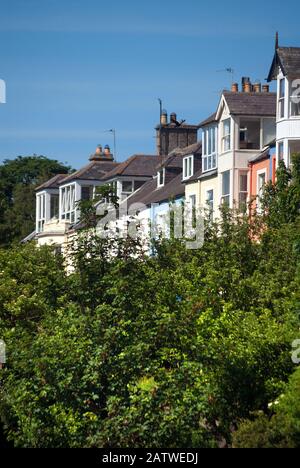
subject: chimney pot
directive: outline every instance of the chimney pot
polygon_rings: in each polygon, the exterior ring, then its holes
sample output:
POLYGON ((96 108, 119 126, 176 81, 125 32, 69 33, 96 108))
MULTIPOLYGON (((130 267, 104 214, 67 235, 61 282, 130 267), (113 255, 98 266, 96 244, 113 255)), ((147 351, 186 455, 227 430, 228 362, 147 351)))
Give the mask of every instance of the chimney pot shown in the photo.
POLYGON ((102 150, 102 146, 99 144, 96 149, 95 154, 99 155, 103 154, 102 150))
POLYGON ((161 125, 167 125, 168 121, 168 114, 166 110, 163 110, 161 116, 161 125))
POLYGON ((106 145, 104 149, 104 154, 106 155, 110 155, 111 154, 110 151, 110 146, 108 145, 106 145))
POLYGON ((256 82, 253 87, 254 88, 254 92, 259 93, 261 92, 261 83, 257 82, 256 82))
POLYGON ((173 113, 170 114, 170 121, 171 123, 175 123, 177 120, 177 114, 173 112, 173 113))
POLYGON ((239 89, 238 84, 239 83, 233 83, 231 87, 231 91, 237 93, 239 89))
POLYGON ((248 77, 242 77, 242 91, 245 92, 245 89, 246 83, 250 83, 250 78, 248 77))
POLYGON ((266 84, 262 86, 262 92, 267 93, 269 92, 269 85, 266 84))
POLYGON ((246 82, 245 84, 245 88, 244 89, 245 93, 250 93, 252 90, 252 86, 250 82, 246 82))

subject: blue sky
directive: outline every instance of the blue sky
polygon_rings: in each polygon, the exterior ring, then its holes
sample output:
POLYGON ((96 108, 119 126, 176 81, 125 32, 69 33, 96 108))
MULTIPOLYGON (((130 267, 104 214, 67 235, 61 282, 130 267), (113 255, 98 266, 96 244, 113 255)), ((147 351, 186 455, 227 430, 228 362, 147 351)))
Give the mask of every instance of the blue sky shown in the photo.
POLYGON ((198 123, 215 110, 221 90, 230 86, 231 76, 223 70, 227 67, 234 67, 236 82, 244 75, 263 81, 267 75, 273 54, 275 30, 279 31, 281 45, 300 46, 299 20, 300 10, 299 1, 226 1, 202 2, 198 0, 152 0, 148 2, 139 0, 0 0, 0 78, 5 80, 7 88, 7 103, 0 106, 0 161, 20 155, 41 154, 66 162, 77 168, 83 165, 98 143, 113 145, 112 136, 104 131, 116 127, 118 160, 123 160, 135 153, 155 154, 155 128, 159 115, 158 97, 162 98, 165 108, 191 123, 198 123))

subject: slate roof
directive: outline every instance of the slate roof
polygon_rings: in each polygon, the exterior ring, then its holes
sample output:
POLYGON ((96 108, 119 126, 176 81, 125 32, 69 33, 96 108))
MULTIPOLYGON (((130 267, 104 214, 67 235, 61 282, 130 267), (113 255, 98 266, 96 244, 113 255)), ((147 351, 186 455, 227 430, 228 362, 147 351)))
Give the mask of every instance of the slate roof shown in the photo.
POLYGON ((154 155, 133 155, 128 159, 117 166, 105 175, 104 179, 106 180, 111 179, 118 176, 131 176, 150 177, 156 173, 156 168, 158 161, 158 156, 154 155))
MULTIPOLYGON (((185 185, 182 179, 182 170, 179 174, 172 178, 168 183, 161 187, 157 188, 157 176, 147 182, 137 191, 127 199, 128 205, 129 206, 135 203, 142 203, 146 205, 150 205, 153 203, 159 203, 169 201, 185 194, 185 185)), ((184 148, 177 148, 171 152, 167 158, 162 163, 158 165, 158 168, 162 166, 165 167, 182 169, 183 159, 184 156, 191 154, 201 153, 202 145, 201 141, 184 148)))
POLYGON ((259 153, 253 156, 248 159, 248 162, 252 164, 253 163, 261 161, 270 157, 270 148, 268 148, 262 152, 259 153))
POLYGON ((300 78, 300 47, 278 47, 276 50, 267 80, 270 82, 277 77, 278 66, 280 66, 285 76, 292 76, 300 78))
POLYGON ((182 181, 182 174, 179 174, 163 187, 157 188, 157 178, 152 179, 144 184, 141 189, 136 192, 127 200, 128 206, 129 206, 135 203, 142 203, 146 205, 149 205, 153 203, 159 203, 168 201, 176 198, 185 194, 185 186, 182 181))
POLYGON ((91 161, 91 162, 79 170, 69 175, 60 181, 60 185, 64 184, 69 183, 76 180, 102 180, 106 174, 119 165, 120 164, 110 161, 105 162, 101 161, 91 161))
POLYGON ((257 93, 253 92, 249 93, 243 92, 234 92, 224 91, 223 94, 231 114, 236 115, 270 116, 275 117, 276 115, 276 93, 267 92, 257 93))
POLYGON ((53 177, 47 181, 36 188, 36 191, 40 191, 46 189, 58 189, 59 187, 60 182, 67 177, 67 174, 57 174, 57 175, 53 177))
POLYGON ((217 113, 215 112, 206 119, 204 121, 200 122, 199 127, 200 128, 205 126, 214 122, 216 122, 216 119, 217 113))
POLYGON ((195 143, 184 148, 177 148, 172 151, 167 157, 166 159, 161 162, 158 166, 158 168, 163 167, 183 168, 182 167, 182 161, 183 157, 188 155, 195 154, 201 154, 202 152, 202 142, 200 141, 196 143, 195 143))

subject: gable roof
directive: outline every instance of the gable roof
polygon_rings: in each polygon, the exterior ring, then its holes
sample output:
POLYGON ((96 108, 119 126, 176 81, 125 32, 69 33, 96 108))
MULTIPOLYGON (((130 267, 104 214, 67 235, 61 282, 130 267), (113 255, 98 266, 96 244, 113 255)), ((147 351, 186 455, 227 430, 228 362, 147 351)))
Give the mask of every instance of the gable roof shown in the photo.
POLYGON ((216 116, 217 118, 217 112, 215 112, 206 119, 203 121, 199 123, 199 128, 200 128, 212 123, 217 122, 216 116))
POLYGON ((133 176, 148 177, 153 176, 156 172, 156 168, 158 161, 158 156, 154 155, 138 155, 140 154, 132 156, 125 161, 121 163, 106 174, 104 178, 106 180, 111 179, 118 176, 133 176))
POLYGON ((58 189, 59 187, 60 182, 67 177, 67 174, 58 174, 53 177, 36 188, 35 191, 39 191, 47 189, 58 189))
POLYGON ((283 74, 286 76, 300 76, 300 47, 278 47, 275 52, 275 53, 269 73, 267 80, 269 82, 277 78, 278 66, 282 69, 283 74))
POLYGON ((246 92, 234 92, 224 91, 223 95, 228 106, 230 114, 234 115, 257 116, 269 116, 276 117, 276 93, 267 92, 263 92, 259 93, 253 92, 248 93, 246 92))
POLYGON ((110 161, 105 162, 101 161, 91 161, 91 162, 79 170, 71 174, 60 181, 60 185, 66 184, 76 180, 102 180, 106 174, 114 168, 120 164, 110 161))

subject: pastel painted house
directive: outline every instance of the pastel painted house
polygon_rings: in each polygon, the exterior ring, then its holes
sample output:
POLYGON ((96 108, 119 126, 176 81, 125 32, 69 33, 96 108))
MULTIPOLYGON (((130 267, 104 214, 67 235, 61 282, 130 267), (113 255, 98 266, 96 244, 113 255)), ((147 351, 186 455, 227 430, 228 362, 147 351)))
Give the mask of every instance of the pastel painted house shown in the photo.
POLYGON ((264 187, 266 183, 270 181, 274 183, 276 179, 276 146, 275 142, 265 149, 266 150, 259 154, 254 156, 249 159, 250 192, 250 200, 253 201, 252 205, 252 209, 260 209, 260 197, 262 193, 264 187))

